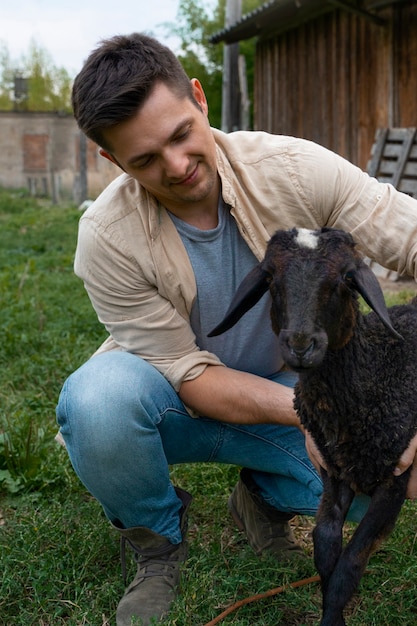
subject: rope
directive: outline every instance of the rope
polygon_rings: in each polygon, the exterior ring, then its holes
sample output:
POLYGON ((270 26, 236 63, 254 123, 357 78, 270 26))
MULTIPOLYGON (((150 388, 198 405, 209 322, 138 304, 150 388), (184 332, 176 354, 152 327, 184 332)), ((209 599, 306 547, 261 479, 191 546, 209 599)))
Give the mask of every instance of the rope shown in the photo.
POLYGON ((224 619, 228 615, 232 612, 245 605, 256 601, 268 598, 281 593, 289 588, 297 588, 312 583, 320 581, 320 577, 317 575, 290 583, 289 584, 272 589, 264 593, 257 594, 238 601, 229 607, 215 618, 203 626, 214 626, 224 619))

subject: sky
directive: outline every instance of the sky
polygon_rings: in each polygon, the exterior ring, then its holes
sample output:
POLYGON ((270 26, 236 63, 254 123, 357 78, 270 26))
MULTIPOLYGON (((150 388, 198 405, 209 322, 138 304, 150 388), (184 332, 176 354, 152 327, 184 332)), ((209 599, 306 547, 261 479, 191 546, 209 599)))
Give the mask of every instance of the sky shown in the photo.
POLYGON ((176 52, 178 41, 174 38, 168 39, 161 25, 165 22, 175 22, 180 0, 62 0, 18 0, 0 0, 0 43, 5 45, 13 62, 18 61, 22 55, 28 56, 31 40, 48 52, 55 66, 65 68, 71 76, 75 76, 81 68, 84 60, 101 39, 118 34, 126 34, 136 31, 144 31, 155 36, 161 41, 169 46, 176 52))

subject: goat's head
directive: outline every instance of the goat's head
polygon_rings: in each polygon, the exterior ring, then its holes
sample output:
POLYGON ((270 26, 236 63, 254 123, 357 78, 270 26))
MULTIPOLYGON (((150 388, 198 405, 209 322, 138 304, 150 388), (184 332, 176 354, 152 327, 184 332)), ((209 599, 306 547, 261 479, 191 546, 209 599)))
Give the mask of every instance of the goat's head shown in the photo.
POLYGON ((338 349, 346 345, 352 335, 358 313, 357 291, 375 312, 392 335, 401 338, 391 325, 381 289, 375 276, 356 249, 351 235, 341 230, 324 228, 320 230, 295 229, 288 231, 277 231, 268 244, 264 260, 248 274, 239 287, 224 319, 208 336, 219 335, 230 328, 269 290, 272 298, 271 319, 274 332, 278 335, 283 358, 290 368, 297 370, 315 367, 322 361, 328 347, 338 349))

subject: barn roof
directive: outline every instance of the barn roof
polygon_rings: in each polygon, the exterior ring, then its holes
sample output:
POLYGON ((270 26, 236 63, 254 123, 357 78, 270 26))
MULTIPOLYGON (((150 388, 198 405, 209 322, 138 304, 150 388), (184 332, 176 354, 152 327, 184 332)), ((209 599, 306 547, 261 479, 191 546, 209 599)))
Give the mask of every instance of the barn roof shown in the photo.
POLYGON ((259 35, 266 36, 286 31, 323 14, 338 9, 349 11, 381 24, 382 20, 374 11, 385 6, 399 3, 404 0, 364 0, 362 8, 358 8, 358 3, 351 0, 270 0, 253 11, 245 15, 237 22, 216 33, 210 38, 210 42, 214 44, 222 41, 228 44, 235 43, 259 35))

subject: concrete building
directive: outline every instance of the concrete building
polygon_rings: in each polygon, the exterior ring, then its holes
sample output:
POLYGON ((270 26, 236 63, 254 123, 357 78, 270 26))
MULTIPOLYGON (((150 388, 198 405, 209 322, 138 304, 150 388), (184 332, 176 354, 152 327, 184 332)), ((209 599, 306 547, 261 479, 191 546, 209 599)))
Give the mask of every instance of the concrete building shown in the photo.
POLYGON ((108 183, 121 173, 121 170, 99 155, 97 145, 82 136, 75 121, 71 115, 50 112, 0 111, 0 186, 8 188, 28 188, 33 195, 47 195, 57 202, 64 198, 79 203, 87 197, 93 199, 105 188, 108 183))

